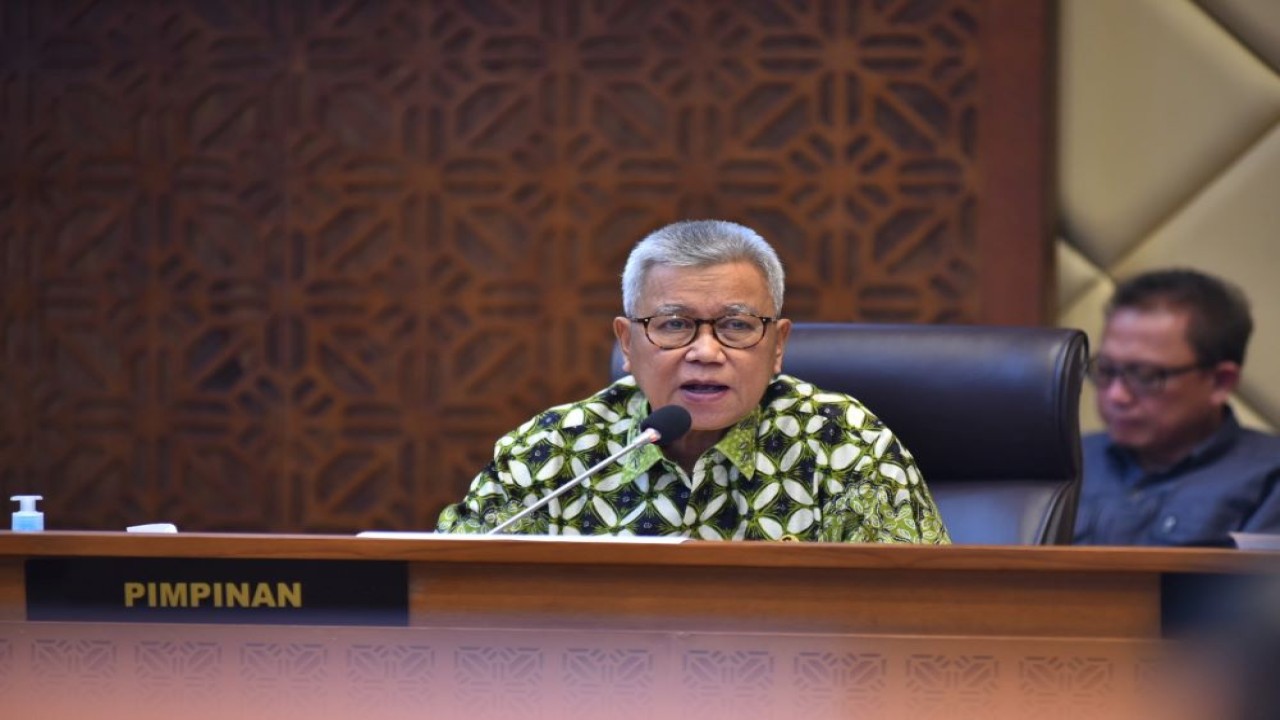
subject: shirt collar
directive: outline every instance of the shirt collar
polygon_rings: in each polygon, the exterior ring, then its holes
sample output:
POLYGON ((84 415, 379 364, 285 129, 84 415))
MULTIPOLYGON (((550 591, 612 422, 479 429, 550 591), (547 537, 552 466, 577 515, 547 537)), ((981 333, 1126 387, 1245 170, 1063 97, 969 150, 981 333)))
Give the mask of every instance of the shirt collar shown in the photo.
MULTIPOLYGON (((747 479, 752 479, 756 466, 756 440, 762 417, 761 407, 757 406, 744 418, 728 429, 724 436, 713 446, 713 450, 721 453, 747 479)), ((623 481, 629 482, 666 457, 654 443, 642 447, 625 459, 623 463, 623 481)), ((642 393, 637 393, 628 406, 628 413, 632 418, 632 424, 626 435, 626 442, 630 443, 638 437, 640 423, 651 411, 642 393)))
POLYGON ((1180 466, 1184 463, 1192 463, 1199 464, 1216 458, 1226 452, 1236 441, 1239 436, 1241 427, 1231 407, 1228 405, 1224 407, 1224 413, 1222 422, 1216 431, 1204 441, 1197 445, 1183 462, 1176 464, 1180 466))
POLYGON ((753 411, 732 427, 728 431, 713 448, 720 452, 738 469, 741 476, 747 479, 753 478, 756 465, 757 441, 762 415, 761 407, 757 406, 753 411))
MULTIPOLYGON (((1226 404, 1222 422, 1215 432, 1195 446, 1188 455, 1177 462, 1173 466, 1154 474, 1161 476, 1206 463, 1220 456, 1233 446, 1241 431, 1241 426, 1232 408, 1226 404)), ((1122 468, 1138 468, 1138 462, 1133 452, 1108 440, 1107 452, 1112 461, 1122 468)))

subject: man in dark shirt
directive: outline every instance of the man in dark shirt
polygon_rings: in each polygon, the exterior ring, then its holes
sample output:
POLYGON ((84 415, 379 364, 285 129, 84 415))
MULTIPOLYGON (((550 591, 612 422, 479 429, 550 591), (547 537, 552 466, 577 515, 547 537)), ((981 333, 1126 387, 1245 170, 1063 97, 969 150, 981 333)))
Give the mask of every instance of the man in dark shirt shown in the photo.
POLYGON ((1107 430, 1084 437, 1084 481, 1074 540, 1078 544, 1115 545, 1231 546, 1231 532, 1280 532, 1280 438, 1241 427, 1227 401, 1239 382, 1252 322, 1247 301, 1237 287, 1197 271, 1177 269, 1145 273, 1119 285, 1108 306, 1100 349, 1089 365, 1089 376, 1097 388, 1097 406, 1107 430))

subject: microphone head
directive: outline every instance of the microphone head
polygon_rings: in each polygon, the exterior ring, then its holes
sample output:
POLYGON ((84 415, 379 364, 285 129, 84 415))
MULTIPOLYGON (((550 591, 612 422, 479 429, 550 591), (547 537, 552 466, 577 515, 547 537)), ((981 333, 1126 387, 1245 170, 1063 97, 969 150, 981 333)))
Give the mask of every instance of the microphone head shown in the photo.
POLYGON ((652 429, 658 433, 659 438, 656 442, 660 447, 664 447, 677 440, 689 431, 692 421, 690 413, 683 407, 676 405, 668 405, 656 410, 641 422, 641 431, 652 429))

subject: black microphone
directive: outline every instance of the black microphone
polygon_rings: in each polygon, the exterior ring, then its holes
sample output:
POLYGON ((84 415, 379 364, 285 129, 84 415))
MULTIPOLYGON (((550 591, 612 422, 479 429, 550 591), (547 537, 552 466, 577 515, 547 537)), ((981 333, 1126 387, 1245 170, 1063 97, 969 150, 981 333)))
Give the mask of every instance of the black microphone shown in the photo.
POLYGON ((690 414, 685 408, 675 405, 668 405, 653 412, 640 423, 641 433, 636 439, 617 452, 606 458, 536 502, 487 532, 488 535, 498 534, 546 505, 551 501, 583 482, 611 463, 645 445, 653 443, 664 448, 687 433, 691 426, 692 420, 690 414))
POLYGON ((691 426, 692 419, 690 413, 683 407, 676 405, 668 405, 656 410, 641 422, 640 429, 644 431, 652 429, 659 434, 653 442, 662 447, 666 447, 686 434, 691 426))

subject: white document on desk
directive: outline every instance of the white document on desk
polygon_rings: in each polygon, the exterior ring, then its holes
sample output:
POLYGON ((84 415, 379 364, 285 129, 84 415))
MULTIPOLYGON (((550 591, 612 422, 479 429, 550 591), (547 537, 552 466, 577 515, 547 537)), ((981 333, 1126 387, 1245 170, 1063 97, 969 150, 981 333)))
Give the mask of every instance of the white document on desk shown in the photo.
POLYGON ((560 535, 495 534, 461 534, 406 531, 361 531, 355 536, 363 538, 425 540, 508 540, 546 542, 587 542, 637 544, 680 544, 690 540, 690 538, 675 536, 662 536, 560 535))
POLYGON ((1231 532, 1230 534, 1239 549, 1254 551, 1280 551, 1280 534, 1268 533, 1231 532))

